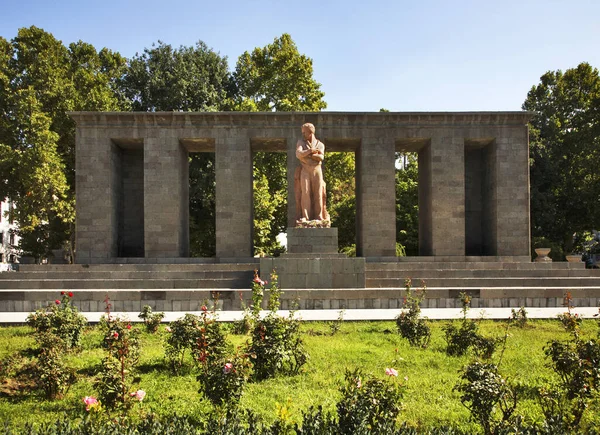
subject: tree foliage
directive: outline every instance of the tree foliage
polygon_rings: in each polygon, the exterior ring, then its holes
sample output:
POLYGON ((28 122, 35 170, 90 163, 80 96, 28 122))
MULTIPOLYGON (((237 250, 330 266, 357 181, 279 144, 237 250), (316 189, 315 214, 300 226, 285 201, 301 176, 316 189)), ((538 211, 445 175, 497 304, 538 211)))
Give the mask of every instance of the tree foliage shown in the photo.
POLYGON ((396 230, 397 234, 396 241, 404 247, 405 254, 409 256, 415 256, 419 255, 418 238, 419 221, 418 204, 418 161, 416 153, 408 153, 401 155, 397 155, 397 162, 399 159, 403 162, 396 170, 395 176, 396 200, 396 230))
POLYGON ((98 53, 91 45, 79 42, 66 47, 49 33, 33 26, 19 29, 17 36, 10 41, 0 38, 0 191, 0 197, 11 199, 15 205, 14 218, 19 224, 20 247, 24 253, 39 257, 47 255, 73 235, 74 210, 74 122, 67 116, 67 111, 88 110, 117 110, 127 107, 126 101, 119 99, 116 81, 124 65, 124 58, 106 49, 98 53))
POLYGON ((540 79, 540 83, 530 90, 522 108, 536 113, 530 123, 530 143, 532 236, 545 238, 552 243, 560 245, 566 254, 572 250, 573 234, 600 227, 600 131, 600 79, 598 70, 585 62, 563 73, 559 70, 546 72, 540 79))
MULTIPOLYGON (((339 241, 338 241, 340 250, 346 251, 356 244, 356 218, 355 173, 356 169, 355 164, 355 153, 351 152, 326 152, 326 157, 324 161, 324 178, 326 183, 327 195, 327 209, 331 216, 332 226, 338 228, 339 241)), ((349 252, 353 252, 351 248, 349 252)))
POLYGON ((203 41, 198 41, 195 46, 174 48, 169 44, 159 41, 150 48, 145 48, 142 54, 137 54, 129 60, 127 72, 123 79, 123 92, 131 102, 133 110, 142 111, 214 111, 223 110, 229 79, 227 59, 211 49, 203 41))
POLYGON ((236 107, 248 110, 252 108, 257 111, 319 111, 325 108, 324 94, 320 89, 321 85, 314 80, 312 60, 305 55, 300 54, 297 47, 289 34, 285 33, 271 43, 262 48, 255 48, 251 53, 245 52, 238 59, 233 77, 235 93, 234 103, 236 107))

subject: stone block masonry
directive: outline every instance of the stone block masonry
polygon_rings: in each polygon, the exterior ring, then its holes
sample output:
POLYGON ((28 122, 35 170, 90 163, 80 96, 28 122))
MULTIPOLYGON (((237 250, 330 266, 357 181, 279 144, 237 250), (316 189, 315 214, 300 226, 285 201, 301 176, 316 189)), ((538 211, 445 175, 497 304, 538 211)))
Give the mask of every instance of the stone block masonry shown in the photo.
MULTIPOLYGON (((316 134, 328 151, 354 152, 356 156, 357 255, 370 259, 395 257, 395 152, 413 151, 419 153, 419 223, 420 255, 463 258, 469 255, 529 257, 529 204, 527 123, 532 115, 527 112, 393 113, 296 112, 286 113, 195 113, 173 112, 135 113, 74 112, 70 114, 77 124, 76 133, 76 262, 83 264, 140 261, 155 262, 188 257, 189 231, 188 152, 215 152, 216 190, 216 261, 224 262, 253 257, 252 152, 257 151, 285 152, 288 156, 288 183, 292 181, 296 164, 294 148, 302 123, 311 122, 316 126, 316 134)), ((292 226, 296 212, 293 189, 288 186, 288 223, 292 226)), ((301 248, 304 252, 331 251, 334 247, 308 243, 301 248)), ((360 284, 360 275, 357 271, 356 282, 360 284)))

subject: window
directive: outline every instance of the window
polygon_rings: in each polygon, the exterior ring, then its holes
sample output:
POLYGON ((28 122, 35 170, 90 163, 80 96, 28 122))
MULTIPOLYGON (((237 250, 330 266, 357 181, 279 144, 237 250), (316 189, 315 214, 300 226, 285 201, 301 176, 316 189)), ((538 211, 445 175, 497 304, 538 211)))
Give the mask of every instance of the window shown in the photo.
POLYGON ((3 245, 4 243, 4 233, 2 232, 0 232, 0 245, 3 245))
POLYGON ((13 254, 11 254, 9 258, 9 262, 11 263, 15 263, 16 259, 15 255, 13 254))
POLYGON ((3 253, 0 253, 0 263, 4 263, 5 262, 4 255, 3 253))
POLYGON ((14 245, 15 243, 15 238, 13 233, 10 233, 9 237, 9 241, 10 245, 14 245))

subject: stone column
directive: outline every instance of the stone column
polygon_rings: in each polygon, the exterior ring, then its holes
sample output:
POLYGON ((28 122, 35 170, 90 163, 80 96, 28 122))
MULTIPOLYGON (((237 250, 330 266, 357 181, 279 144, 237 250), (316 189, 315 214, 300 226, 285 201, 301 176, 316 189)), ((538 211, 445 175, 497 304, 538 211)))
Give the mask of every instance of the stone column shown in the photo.
POLYGON ((395 256, 396 227, 395 222, 395 147, 394 141, 386 138, 363 136, 361 143, 356 155, 356 174, 357 214, 357 256, 370 257, 382 257, 395 256))
POLYGON ((188 224, 189 209, 188 186, 188 154, 186 149, 180 145, 176 131, 168 129, 156 130, 156 136, 145 138, 144 149, 144 233, 145 257, 150 258, 171 258, 188 256, 188 224))
POLYGON ((419 159, 419 183, 423 185, 419 193, 419 201, 424 203, 423 212, 420 213, 420 240, 423 244, 420 249, 421 255, 445 256, 465 256, 465 204, 464 139, 460 137, 453 137, 450 130, 449 135, 443 135, 432 137, 430 146, 420 152, 419 159))
POLYGON ((119 191, 120 183, 119 150, 105 134, 105 130, 98 128, 78 128, 76 136, 76 201, 77 205, 76 226, 76 262, 81 264, 110 262, 117 254, 119 191))
POLYGON ((522 127, 504 128, 495 142, 496 190, 496 233, 497 255, 504 256, 530 256, 530 228, 529 215, 530 211, 529 198, 529 162, 528 133, 527 126, 522 127))
POLYGON ((216 254, 218 258, 245 258, 253 256, 253 187, 252 157, 250 141, 245 130, 239 129, 232 129, 221 132, 216 139, 215 159, 216 173, 216 254))

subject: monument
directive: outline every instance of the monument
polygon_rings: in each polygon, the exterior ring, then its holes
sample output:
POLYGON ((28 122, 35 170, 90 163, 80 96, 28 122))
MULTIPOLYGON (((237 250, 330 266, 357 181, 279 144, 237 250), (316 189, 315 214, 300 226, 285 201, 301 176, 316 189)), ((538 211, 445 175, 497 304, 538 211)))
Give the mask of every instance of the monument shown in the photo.
POLYGON ((338 253, 338 228, 331 228, 330 218, 326 208, 326 186, 323 178, 322 165, 325 155, 325 145, 315 137, 315 126, 311 123, 304 123, 301 128, 302 139, 297 140, 295 147, 295 156, 299 164, 294 173, 294 190, 296 209, 295 227, 287 228, 287 252, 278 258, 261 258, 260 263, 261 270, 277 269, 282 287, 295 289, 322 288, 365 288, 365 258, 349 258, 344 254, 338 253))
POLYGON ((324 159, 325 145, 315 137, 315 126, 310 123, 305 123, 301 129, 303 139, 298 140, 296 147, 296 156, 302 165, 297 167, 294 179, 294 184, 296 204, 296 219, 297 226, 303 227, 307 226, 330 227, 330 218, 326 208, 326 186, 322 172, 322 163, 324 159))
POLYGON ((561 306, 564 290, 573 291, 575 306, 597 306, 599 282, 581 263, 531 263, 530 250, 528 128, 529 112, 388 113, 326 112, 201 113, 179 112, 78 112, 70 114, 76 124, 77 265, 23 265, 18 275, 5 274, 0 282, 0 311, 30 311, 54 300, 56 289, 87 289, 77 293, 81 311, 99 312, 108 293, 116 311, 138 312, 146 303, 158 311, 198 311, 202 301, 219 289, 224 310, 241 310, 240 292, 250 293, 248 285, 258 265, 264 278, 276 267, 284 293, 281 309, 289 309, 297 298, 301 309, 401 308, 405 278, 427 280, 428 292, 423 307, 456 307, 458 293, 469 290, 475 307, 561 306), (309 126, 301 136, 300 151, 308 151, 309 146, 324 154, 310 152, 316 167, 327 151, 354 153, 356 165, 356 255, 351 258, 337 252, 337 228, 322 227, 326 221, 325 186, 316 175, 304 190, 311 193, 311 207, 302 221, 302 164, 297 156, 301 125, 317 126, 318 142, 309 126), (253 156, 254 152, 287 153, 288 253, 276 258, 255 258, 253 247, 253 156), (215 153, 216 256, 211 258, 189 258, 189 153, 215 153), (418 153, 419 257, 396 257, 395 152, 418 153), (322 201, 321 215, 314 215, 312 202, 322 201))

